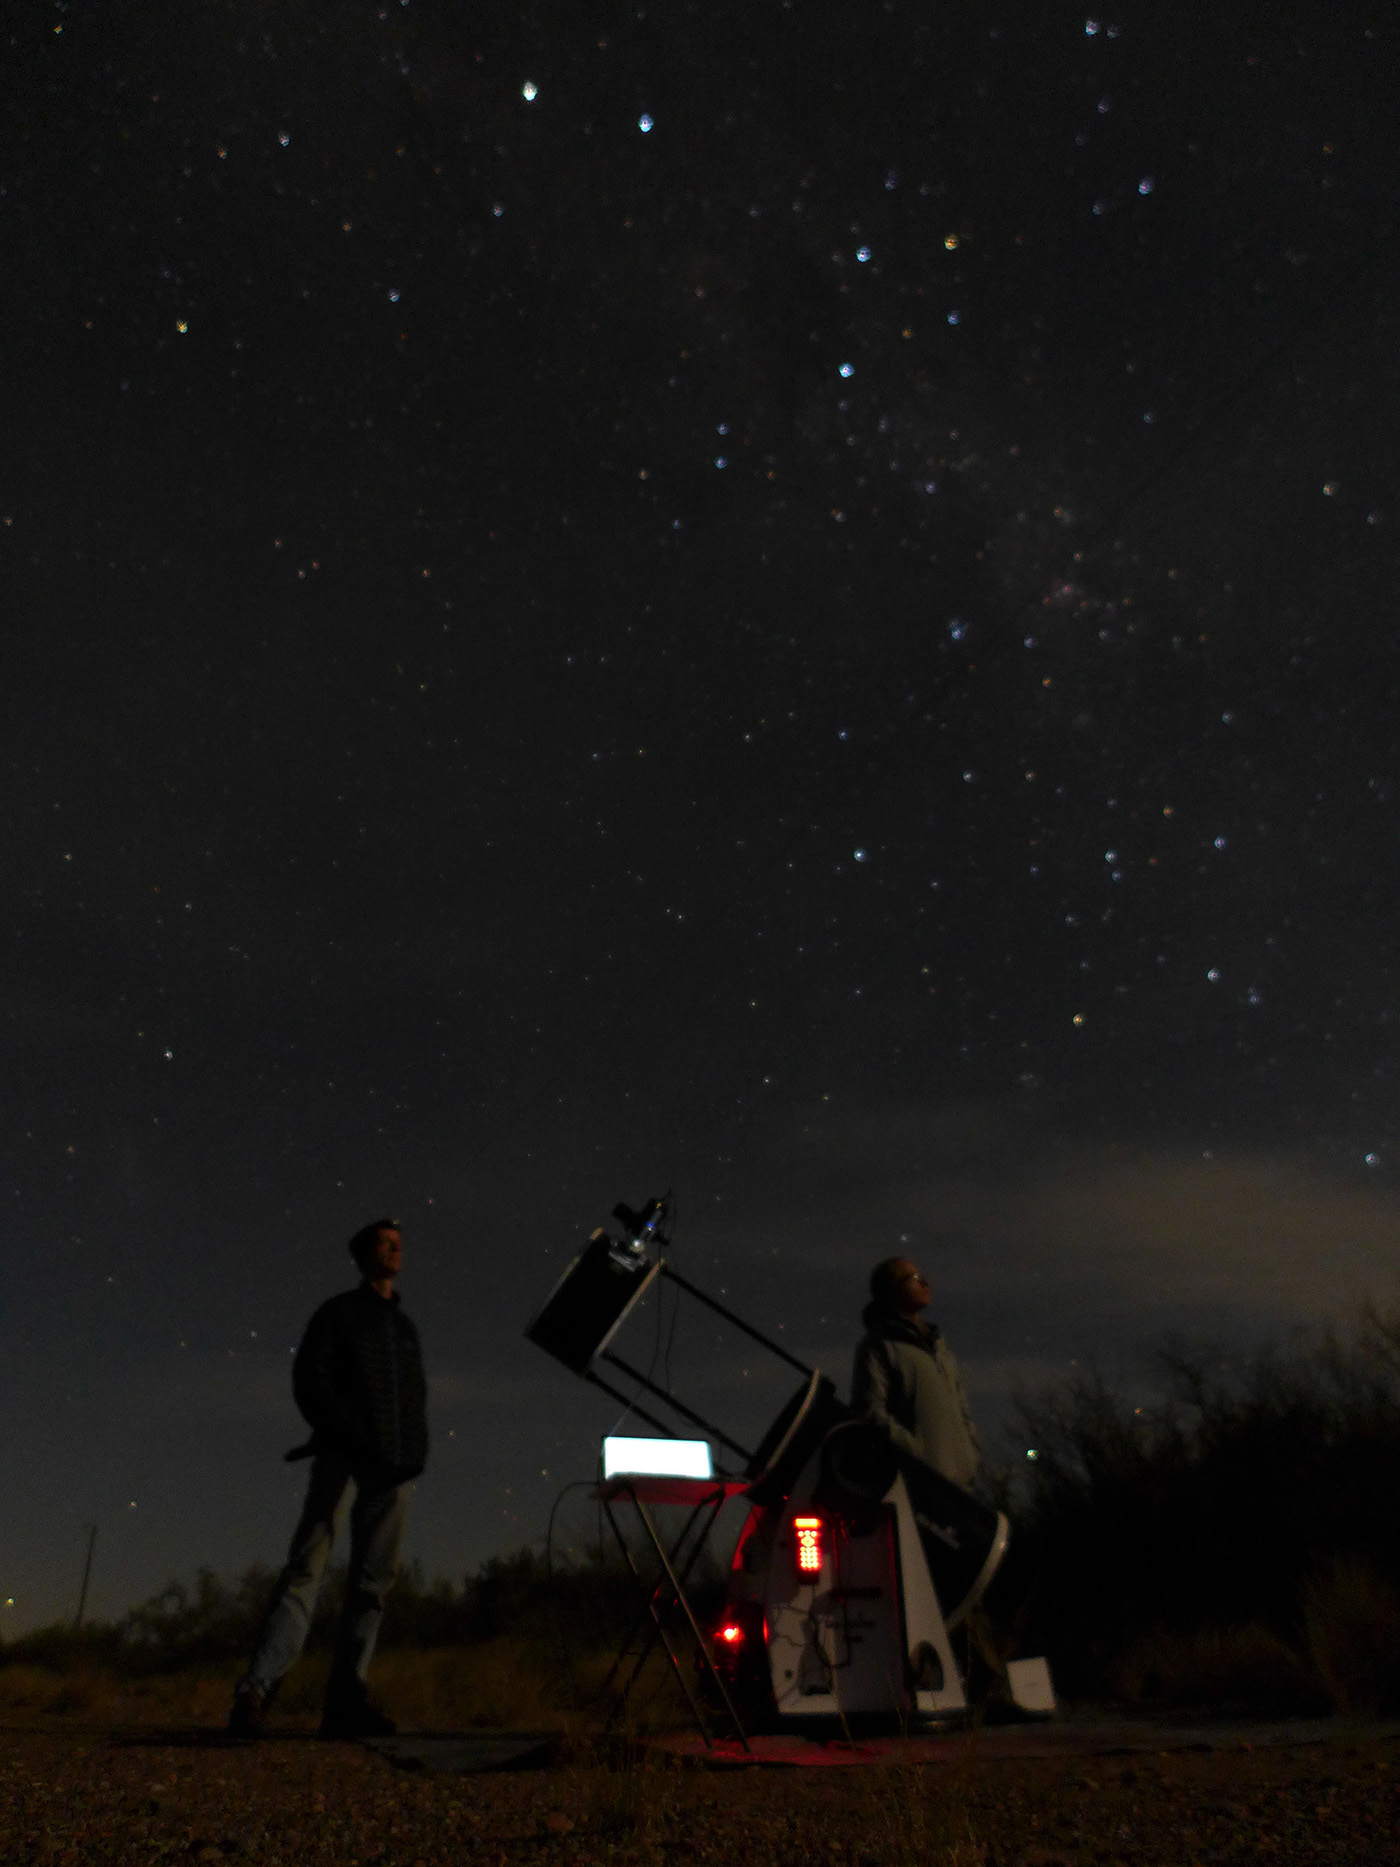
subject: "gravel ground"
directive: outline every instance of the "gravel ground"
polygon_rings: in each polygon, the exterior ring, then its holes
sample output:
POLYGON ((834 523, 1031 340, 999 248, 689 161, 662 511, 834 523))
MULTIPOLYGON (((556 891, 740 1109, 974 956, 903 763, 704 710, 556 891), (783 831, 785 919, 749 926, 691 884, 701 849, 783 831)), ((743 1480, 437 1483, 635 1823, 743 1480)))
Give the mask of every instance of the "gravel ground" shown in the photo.
POLYGON ((612 1769, 575 1763, 537 1772, 458 1777, 406 1772, 355 1746, 291 1738, 229 1748, 208 1742, 172 1744, 121 1732, 0 1730, 0 1861, 7 1867, 64 1862, 338 1863, 412 1867, 417 1863, 542 1864, 732 1862, 748 1867, 913 1867, 1055 1867, 1102 1862, 1400 1863, 1400 1749, 1380 1742, 1252 1752, 1162 1754, 1148 1758, 986 1761, 949 1766, 712 1770, 676 1765, 612 1769))

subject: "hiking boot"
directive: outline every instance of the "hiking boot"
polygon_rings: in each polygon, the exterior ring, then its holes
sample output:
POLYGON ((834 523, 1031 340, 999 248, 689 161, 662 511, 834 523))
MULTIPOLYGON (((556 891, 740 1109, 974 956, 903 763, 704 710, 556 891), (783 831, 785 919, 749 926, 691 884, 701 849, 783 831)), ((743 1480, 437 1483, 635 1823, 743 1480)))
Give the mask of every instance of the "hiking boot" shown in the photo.
POLYGON ((361 1739, 369 1737, 384 1737, 396 1735, 397 1727, 396 1722, 366 1698, 326 1705, 318 1735, 324 1739, 361 1739))
POLYGON ((227 1726, 228 1736, 249 1739, 262 1735, 269 1698, 253 1681, 243 1680, 236 1687, 227 1726))

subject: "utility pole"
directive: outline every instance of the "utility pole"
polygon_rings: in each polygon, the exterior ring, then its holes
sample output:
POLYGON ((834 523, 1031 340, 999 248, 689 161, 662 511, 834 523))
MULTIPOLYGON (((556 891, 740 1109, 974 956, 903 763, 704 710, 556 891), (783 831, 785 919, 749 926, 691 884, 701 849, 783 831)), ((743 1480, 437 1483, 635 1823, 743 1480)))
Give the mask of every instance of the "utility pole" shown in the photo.
POLYGON ((94 1523, 90 1528, 78 1607, 74 1623, 75 1632, 81 1627, 86 1607, 98 1526, 94 1523))

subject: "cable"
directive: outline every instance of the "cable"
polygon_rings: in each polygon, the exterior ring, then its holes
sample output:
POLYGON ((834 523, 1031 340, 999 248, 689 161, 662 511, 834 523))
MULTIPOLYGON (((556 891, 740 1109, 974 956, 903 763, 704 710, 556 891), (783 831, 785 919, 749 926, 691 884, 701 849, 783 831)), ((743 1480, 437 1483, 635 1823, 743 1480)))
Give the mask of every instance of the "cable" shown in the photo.
MULTIPOLYGON (((671 1389, 670 1356, 679 1310, 679 1297, 673 1292, 670 1330, 662 1357, 662 1341, 666 1299, 664 1282, 658 1278, 656 1325, 650 1360, 647 1367, 645 1381, 638 1384, 631 1400, 614 1422, 610 1432, 615 1434, 631 1412, 645 1386, 653 1381, 658 1357, 662 1358, 667 1393, 671 1389)), ((658 1201, 659 1209, 653 1222, 658 1244, 658 1250, 668 1248, 674 1236, 676 1203, 673 1190, 668 1188, 658 1201)))
MULTIPOLYGON (((583 1696, 579 1690, 573 1655, 567 1632, 568 1615, 562 1613, 554 1585, 555 1580, 552 1553, 552 1545, 556 1515, 565 1497, 572 1491, 583 1488, 596 1488, 594 1480, 572 1481, 561 1488, 554 1499, 549 1516, 545 1542, 545 1565, 549 1602, 556 1621, 556 1635, 573 1699, 574 1709, 581 1710, 584 1703, 583 1696)), ((601 1550, 601 1520, 599 1526, 599 1542, 601 1550)))
MULTIPOLYGON (((671 1355, 680 1311, 679 1292, 674 1292, 672 1296, 672 1313, 663 1366, 666 1387, 669 1392, 672 1386, 671 1355)), ((679 1223, 678 1214, 678 1204, 673 1190, 668 1189, 665 1199, 668 1222, 668 1247, 674 1252, 674 1242, 679 1223)))

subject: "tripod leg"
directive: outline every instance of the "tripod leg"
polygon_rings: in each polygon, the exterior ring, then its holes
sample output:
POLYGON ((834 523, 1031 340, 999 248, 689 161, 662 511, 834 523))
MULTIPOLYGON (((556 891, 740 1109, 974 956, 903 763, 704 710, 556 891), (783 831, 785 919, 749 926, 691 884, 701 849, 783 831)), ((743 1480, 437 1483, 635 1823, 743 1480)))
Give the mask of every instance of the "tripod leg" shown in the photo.
MULTIPOLYGON (((686 1596, 642 1503, 637 1499, 638 1513, 647 1529, 656 1552, 670 1583, 671 1603, 680 1606, 690 1627, 703 1665, 716 1686, 732 1725, 746 1751, 749 1747, 743 1726, 722 1679, 715 1668, 703 1635, 686 1596)), ((707 1745, 712 1744, 698 1704, 686 1681, 661 1621, 657 1617, 657 1628, 707 1745)), ((712 1512, 711 1523, 723 1501, 722 1496, 712 1512)))
POLYGON ((650 1616, 653 1625, 643 1642, 625 1684, 616 1695, 604 1727, 605 1733, 609 1732, 629 1698, 657 1636, 654 1602, 655 1588, 649 1588, 640 1571, 618 1524, 610 1501, 604 1499, 604 1509, 624 1559, 644 1599, 644 1604, 631 1625, 617 1657, 598 1694, 600 1699, 608 1696, 619 1673, 629 1659, 633 1640, 650 1616))
MULTIPOLYGON (((670 1587, 665 1614, 679 1602, 701 1647, 702 1656, 708 1660, 699 1631, 655 1528, 641 1501, 637 1498, 636 1507, 670 1587)), ((673 1671, 690 1707, 694 1719, 708 1748, 712 1747, 712 1740, 701 1707, 690 1686, 664 1625, 664 1614, 656 1611, 654 1594, 650 1604, 657 1635, 665 1649, 673 1671)))

